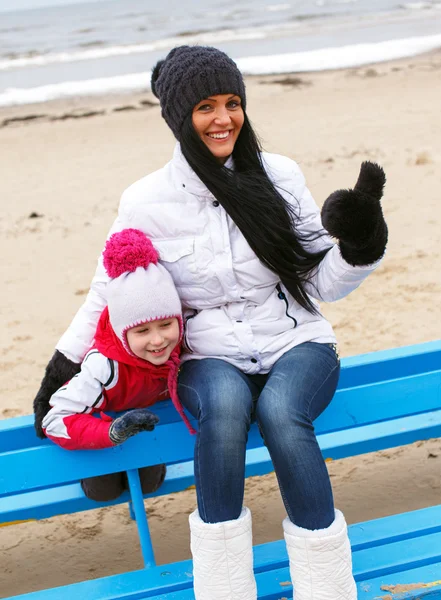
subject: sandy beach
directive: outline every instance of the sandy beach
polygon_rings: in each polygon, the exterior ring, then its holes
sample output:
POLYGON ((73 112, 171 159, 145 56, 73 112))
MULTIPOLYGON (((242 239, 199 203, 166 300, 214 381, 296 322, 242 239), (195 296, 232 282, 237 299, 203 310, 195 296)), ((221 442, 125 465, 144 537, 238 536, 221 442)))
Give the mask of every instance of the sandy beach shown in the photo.
MULTIPOLYGON (((388 178, 383 206, 390 231, 388 253, 380 268, 351 296, 322 309, 335 328, 342 357, 441 338, 441 123, 439 105, 441 94, 441 51, 410 59, 346 70, 310 74, 247 78, 248 114, 262 138, 265 149, 290 156, 301 165, 309 187, 319 206, 334 189, 354 186, 362 160, 374 160, 383 166, 388 178)), ((148 92, 134 95, 86 98, 0 109, 0 241, 2 293, 0 297, 0 418, 29 414, 46 365, 58 340, 84 299, 106 236, 116 214, 121 193, 130 183, 160 167, 171 157, 175 140, 162 119, 156 99, 148 92)), ((0 528, 0 598, 143 567, 135 528, 126 505, 0 528)), ((337 505, 351 523, 439 503, 441 495, 441 439, 328 463, 337 505)), ((194 489, 146 502, 158 564, 189 558, 188 514, 196 507, 194 489)), ((285 515, 274 474, 246 481, 246 503, 254 513, 254 543, 282 538, 281 522, 285 515)))

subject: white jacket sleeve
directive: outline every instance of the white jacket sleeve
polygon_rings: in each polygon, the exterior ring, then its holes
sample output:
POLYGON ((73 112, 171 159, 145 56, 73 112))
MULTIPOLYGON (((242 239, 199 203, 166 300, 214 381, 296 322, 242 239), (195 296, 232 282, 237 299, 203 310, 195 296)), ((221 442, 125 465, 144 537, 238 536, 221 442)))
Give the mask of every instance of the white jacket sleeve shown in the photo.
POLYGON ((293 206, 298 217, 296 224, 296 232, 307 241, 302 244, 310 251, 317 252, 326 248, 330 248, 326 255, 312 274, 310 280, 305 287, 308 294, 319 301, 332 302, 341 299, 357 288, 376 267, 380 264, 381 260, 371 265, 354 267, 345 261, 341 255, 339 247, 332 239, 322 225, 320 211, 305 183, 305 179, 299 167, 294 162, 294 195, 293 206))
POLYGON ((83 362, 79 373, 52 395, 50 402, 51 408, 43 420, 42 426, 47 436, 61 446, 70 450, 105 448, 113 445, 109 437, 109 431, 111 420, 96 418, 90 414, 104 407, 105 400, 103 389, 110 389, 118 383, 118 363, 105 357, 96 350, 91 350, 86 356, 83 362))
MULTIPOLYGON (((99 318, 107 303, 105 291, 109 278, 105 270, 101 253, 95 274, 92 280, 89 292, 83 304, 79 309, 65 333, 62 336, 55 348, 72 361, 80 364, 91 347, 99 318)), ((107 239, 113 234, 130 226, 129 219, 124 200, 124 193, 120 205, 118 215, 109 232, 107 239)))

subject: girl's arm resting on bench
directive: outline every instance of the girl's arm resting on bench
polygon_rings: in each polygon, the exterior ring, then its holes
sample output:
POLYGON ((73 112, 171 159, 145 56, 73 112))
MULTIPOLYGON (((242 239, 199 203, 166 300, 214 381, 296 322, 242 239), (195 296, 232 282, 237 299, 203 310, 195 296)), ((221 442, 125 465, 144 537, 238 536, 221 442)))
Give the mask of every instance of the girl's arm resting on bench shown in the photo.
POLYGON ((86 356, 81 366, 81 371, 51 397, 50 401, 51 409, 43 420, 42 426, 46 436, 62 447, 69 450, 88 449, 100 449, 114 446, 109 436, 109 430, 113 420, 105 415, 101 415, 102 418, 91 415, 105 409, 104 383, 108 384, 112 374, 111 361, 96 350, 92 350, 86 356))

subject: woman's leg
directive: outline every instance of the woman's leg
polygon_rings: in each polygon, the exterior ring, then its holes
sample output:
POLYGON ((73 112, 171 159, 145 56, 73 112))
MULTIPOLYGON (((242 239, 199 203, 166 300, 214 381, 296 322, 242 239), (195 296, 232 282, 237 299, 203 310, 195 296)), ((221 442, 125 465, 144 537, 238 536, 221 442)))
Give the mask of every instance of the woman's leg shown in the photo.
POLYGON ((286 353, 275 365, 259 398, 257 406, 257 417, 275 466, 283 498, 289 517, 284 520, 283 526, 290 564, 290 573, 297 600, 356 600, 357 595, 355 583, 352 573, 352 557, 345 519, 341 512, 334 509, 331 485, 325 464, 315 436, 313 422, 331 401, 338 382, 340 367, 334 346, 309 342, 301 345, 286 353))
POLYGON ((244 490, 245 462, 245 454, 253 404, 253 396, 257 397, 258 389, 240 370, 230 364, 218 359, 191 360, 183 364, 179 377, 178 393, 182 403, 198 420, 198 429, 195 450, 195 476, 199 513, 204 522, 215 523, 236 519, 241 515, 244 490))
POLYGON ((272 458, 286 509, 292 522, 301 527, 308 529, 320 529, 328 526, 334 521, 334 510, 332 490, 327 469, 314 432, 313 420, 320 415, 332 399, 338 382, 340 369, 339 361, 335 351, 330 345, 307 342, 290 350, 277 361, 270 373, 257 403, 256 416, 267 446, 272 458))
POLYGON ((232 365, 217 359, 185 362, 180 374, 178 392, 182 402, 191 413, 198 418, 198 430, 195 448, 195 476, 199 510, 190 515, 191 547, 193 562, 194 591, 196 600, 256 600, 257 593, 253 570, 252 527, 250 511, 243 506, 245 453, 253 403, 253 395, 258 393, 257 387, 232 365))

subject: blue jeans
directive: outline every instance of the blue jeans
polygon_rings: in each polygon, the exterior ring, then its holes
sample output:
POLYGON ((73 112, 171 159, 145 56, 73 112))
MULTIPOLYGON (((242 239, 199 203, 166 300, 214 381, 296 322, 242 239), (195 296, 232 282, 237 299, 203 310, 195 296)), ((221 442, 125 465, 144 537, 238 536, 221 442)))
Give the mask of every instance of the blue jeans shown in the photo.
POLYGON ((191 360, 183 364, 179 377, 179 396, 183 404, 198 420, 198 431, 195 449, 195 477, 199 513, 203 521, 211 523, 237 519, 241 513, 244 491, 246 444, 251 423, 256 420, 272 459, 284 503, 289 517, 294 524, 307 529, 327 528, 334 520, 333 496, 328 472, 315 436, 313 422, 329 404, 337 386, 340 370, 340 363, 333 345, 307 342, 288 350, 275 364, 268 375, 247 375, 229 363, 218 359, 191 360))

